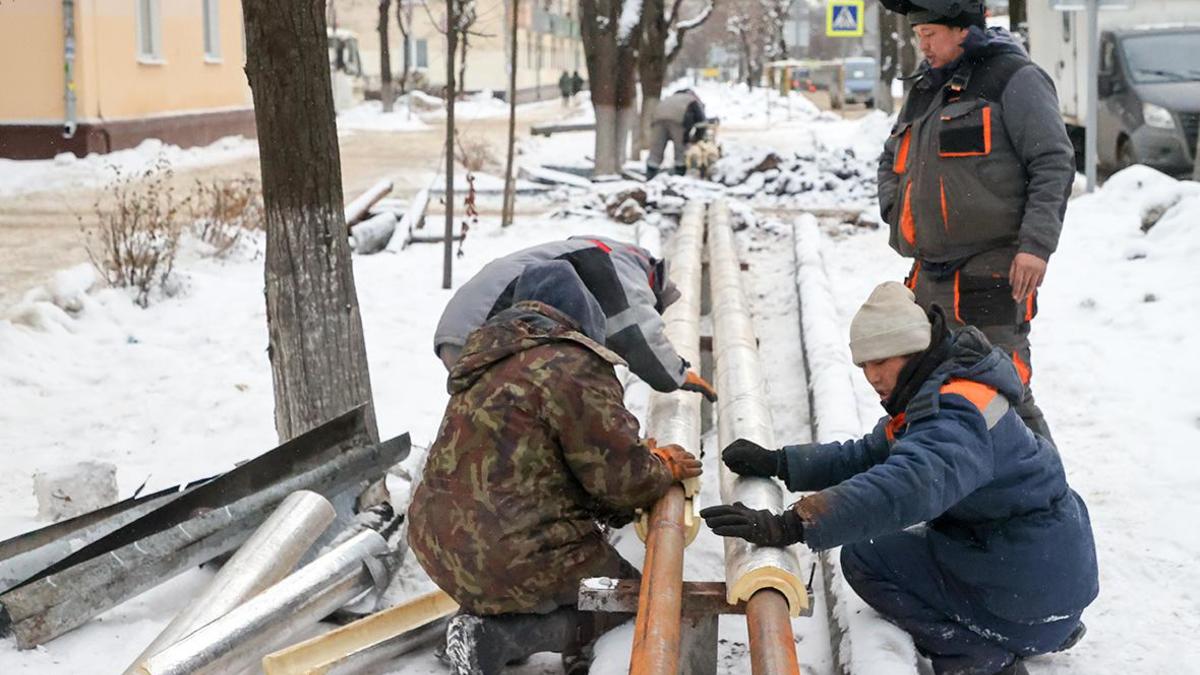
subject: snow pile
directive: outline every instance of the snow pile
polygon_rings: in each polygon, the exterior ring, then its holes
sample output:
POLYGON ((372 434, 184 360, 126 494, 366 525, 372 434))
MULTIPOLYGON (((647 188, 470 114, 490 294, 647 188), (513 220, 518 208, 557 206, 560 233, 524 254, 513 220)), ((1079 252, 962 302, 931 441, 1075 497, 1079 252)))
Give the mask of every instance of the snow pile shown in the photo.
POLYGON ((102 186, 112 177, 114 169, 125 175, 147 170, 161 159, 167 161, 174 170, 178 171, 223 163, 256 156, 258 151, 257 140, 231 135, 204 147, 183 148, 154 139, 146 139, 135 148, 104 154, 92 153, 81 159, 64 152, 53 159, 41 160, 18 160, 0 159, 0 197, 68 188, 89 188, 102 186))
POLYGON ((830 150, 821 149, 814 153, 782 155, 770 150, 755 149, 727 153, 714 167, 712 179, 730 187, 729 194, 757 198, 762 201, 775 197, 798 197, 808 202, 843 206, 856 205, 860 208, 873 200, 876 193, 876 160, 861 160, 851 149, 839 148, 830 150))
POLYGON ((664 97, 673 91, 688 86, 694 90, 704 103, 707 117, 719 117, 723 124, 745 125, 749 126, 790 121, 801 122, 808 121, 842 119, 837 114, 824 113, 802 93, 793 90, 786 98, 773 89, 758 87, 752 89, 741 83, 721 83, 705 81, 692 85, 682 80, 664 89, 664 97))
POLYGON ((391 113, 383 113, 381 101, 367 101, 338 115, 337 124, 340 131, 349 131, 358 130, 396 132, 425 130, 429 127, 409 109, 401 97, 391 113))
MULTIPOLYGON (((455 105, 455 119, 474 119, 508 117, 509 105, 490 90, 484 90, 458 98, 455 105)), ((420 113, 422 118, 429 120, 444 119, 446 112, 445 99, 419 91, 410 92, 413 111, 420 113)))

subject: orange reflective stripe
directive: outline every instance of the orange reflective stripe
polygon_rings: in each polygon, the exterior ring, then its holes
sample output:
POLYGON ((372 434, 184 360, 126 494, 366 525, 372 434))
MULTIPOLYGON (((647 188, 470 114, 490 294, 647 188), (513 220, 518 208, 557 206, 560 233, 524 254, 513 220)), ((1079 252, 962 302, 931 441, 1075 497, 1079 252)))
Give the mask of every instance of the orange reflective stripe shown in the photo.
POLYGON ((894 173, 901 174, 905 173, 910 145, 912 130, 910 126, 906 131, 894 160, 893 169, 894 173))
POLYGON ((1011 356, 1020 378, 1023 384, 1028 385, 1031 378, 1031 369, 1029 365, 1022 360, 1018 352, 1014 350, 1011 356))
POLYGON ((1027 297, 1026 304, 1025 321, 1028 322, 1034 318, 1034 313, 1036 290, 1027 297))
POLYGON ((944 228, 948 231, 948 208, 943 178, 939 176, 939 184, 941 208, 944 228))
POLYGON ((914 262, 914 263, 911 271, 906 283, 907 287, 915 292, 915 289, 917 284, 920 271, 920 261, 918 260, 914 262))
POLYGON ((901 413, 891 418, 885 427, 885 435, 888 441, 894 441, 898 432, 905 424, 905 413, 901 412, 901 413))
POLYGON ((960 278, 961 270, 955 272, 954 283, 954 289, 953 308, 955 320, 960 323, 964 323, 960 314, 960 278))
POLYGON ((957 394, 968 400, 981 412, 986 408, 998 394, 997 390, 984 384, 965 379, 953 378, 939 390, 943 394, 957 394))
POLYGON ((906 186, 900 226, 902 235, 906 242, 911 245, 915 245, 915 227, 914 220, 911 208, 911 192, 912 184, 911 182, 906 186))
POLYGON ((612 248, 602 241, 594 239, 589 241, 606 253, 611 253, 612 248))

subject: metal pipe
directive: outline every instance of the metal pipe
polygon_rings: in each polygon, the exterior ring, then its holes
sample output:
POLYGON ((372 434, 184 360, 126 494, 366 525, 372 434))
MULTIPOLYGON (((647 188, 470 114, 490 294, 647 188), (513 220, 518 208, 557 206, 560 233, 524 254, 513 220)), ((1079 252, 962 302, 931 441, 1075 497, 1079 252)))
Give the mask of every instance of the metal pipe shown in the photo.
POLYGON ((202 594, 193 599, 142 652, 124 672, 129 675, 145 660, 197 629, 217 619, 287 576, 334 519, 335 511, 328 499, 314 492, 303 490, 291 493, 271 515, 222 567, 202 594))
MULTIPOLYGON (((693 478, 684 486, 674 485, 653 507, 646 528, 647 532, 643 582, 640 590, 630 671, 632 675, 646 675, 677 672, 679 663, 682 595, 683 553, 689 537, 689 525, 698 529, 697 519, 686 519, 693 503, 689 497, 699 489, 699 481, 693 478)), ((697 202, 687 204, 675 238, 675 250, 671 260, 670 275, 682 296, 663 313, 667 337, 682 357, 693 363, 699 363, 699 323, 701 260, 704 231, 704 204, 697 202)), ((700 397, 693 393, 678 392, 651 394, 647 430, 661 444, 676 443, 698 454, 700 443, 700 397)))
POLYGON ((329 497, 362 487, 402 458, 409 449, 408 434, 378 445, 355 448, 305 472, 269 486, 224 507, 218 508, 115 550, 0 595, 0 625, 16 634, 18 647, 28 649, 61 635, 108 609, 191 568, 237 548, 278 503, 295 490, 309 489, 329 497))
MULTIPOLYGON (((746 438, 766 447, 775 447, 774 430, 751 316, 743 296, 736 246, 726 203, 719 199, 710 206, 708 235, 710 284, 712 297, 717 388, 721 395, 718 406, 718 435, 722 448, 738 438, 746 438)), ((751 652, 769 652, 752 656, 754 673, 799 673, 788 613, 795 616, 808 609, 808 597, 796 554, 792 549, 754 546, 739 538, 724 538, 728 601, 747 600, 747 620, 751 630, 751 652), (758 670, 766 663, 785 664, 783 670, 758 670), (775 602, 775 595, 786 599, 786 603, 775 602), (763 627, 771 633, 764 639, 763 627)), ((770 479, 739 476, 720 463, 720 490, 723 503, 741 502, 752 508, 766 508, 778 513, 784 508, 784 496, 779 483, 770 479)))
POLYGON ((200 675, 212 673, 236 673, 250 667, 256 667, 269 651, 377 585, 369 566, 388 551, 387 543, 380 534, 372 530, 365 530, 240 606, 151 657, 135 671, 138 675, 200 675))
POLYGON ((784 595, 772 589, 763 589, 753 594, 746 606, 746 612, 750 646, 751 672, 774 675, 783 675, 789 673, 800 673, 789 615, 788 600, 784 595))
POLYGON ((76 49, 74 16, 75 12, 75 0, 63 0, 62 5, 64 33, 64 98, 65 118, 62 137, 69 139, 74 137, 77 129, 77 100, 75 78, 75 59, 76 49))
POLYGON ((366 217, 371 207, 394 189, 392 181, 384 179, 376 183, 345 206, 345 220, 348 227, 358 222, 366 217))

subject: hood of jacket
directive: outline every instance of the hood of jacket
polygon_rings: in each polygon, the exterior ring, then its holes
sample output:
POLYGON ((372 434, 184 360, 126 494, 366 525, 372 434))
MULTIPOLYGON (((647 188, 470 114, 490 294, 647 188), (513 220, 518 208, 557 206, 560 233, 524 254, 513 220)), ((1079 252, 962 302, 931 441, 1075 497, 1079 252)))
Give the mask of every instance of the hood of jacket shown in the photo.
POLYGON ((931 80, 935 87, 941 87, 963 63, 980 63, 992 57, 1004 54, 1016 54, 1028 58, 1027 52, 1017 39, 1007 30, 999 27, 991 27, 985 30, 972 25, 968 30, 967 35, 962 43, 963 53, 959 58, 940 68, 932 68, 927 61, 923 61, 924 71, 931 80))
POLYGON ((461 356, 451 369, 447 383, 448 392, 452 395, 469 388, 488 370, 497 363, 521 352, 554 342, 573 342, 590 349, 614 365, 625 365, 624 360, 581 332, 579 323, 564 313, 542 302, 524 300, 497 314, 467 338, 461 356))
POLYGON ((994 347, 978 329, 967 325, 950 333, 948 355, 921 386, 906 409, 907 418, 910 422, 937 411, 940 389, 948 380, 960 378, 990 386, 1007 398, 1012 406, 1019 404, 1024 394, 1024 386, 1010 358, 999 349, 994 347))

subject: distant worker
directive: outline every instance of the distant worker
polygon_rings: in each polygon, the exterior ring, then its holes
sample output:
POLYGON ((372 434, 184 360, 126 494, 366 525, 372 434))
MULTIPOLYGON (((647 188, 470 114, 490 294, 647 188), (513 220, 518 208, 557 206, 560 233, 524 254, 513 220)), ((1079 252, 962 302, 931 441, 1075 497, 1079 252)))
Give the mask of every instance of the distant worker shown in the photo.
POLYGON ((572 94, 572 79, 568 72, 563 70, 558 81, 558 86, 561 94, 562 104, 564 107, 569 105, 572 94))
POLYGON ((1075 173, 1073 149, 1060 116, 1056 94, 1050 77, 1031 60, 1006 30, 986 27, 982 0, 882 0, 887 8, 907 14, 925 59, 924 70, 906 100, 879 162, 879 208, 891 228, 891 246, 914 262, 906 282, 923 308, 937 303, 945 307, 952 325, 974 325, 1012 358, 1027 389, 1017 411, 1032 430, 1050 439, 1050 430, 1029 388, 1032 371, 1029 337, 1031 323, 1037 312, 1036 293, 1045 276, 1048 260, 1056 248, 1075 173))
POLYGON ((528 266, 514 289, 514 305, 497 314, 471 335, 447 382, 451 398, 409 508, 409 541, 414 555, 431 579, 463 608, 448 626, 446 651, 455 675, 494 675, 510 662, 544 651, 561 653, 567 674, 587 673, 592 643, 604 632, 628 620, 630 615, 580 612, 575 606, 580 580, 594 577, 639 578, 638 572, 606 541, 603 526, 630 523, 637 509, 650 507, 675 482, 701 475, 701 462, 678 445, 660 446, 639 439, 637 419, 623 406, 623 389, 613 370, 623 360, 601 344, 606 334, 604 312, 567 261, 553 260, 528 266))
POLYGON ((444 310, 434 333, 434 351, 449 371, 457 360, 470 332, 513 304, 518 278, 529 265, 554 260, 564 260, 574 267, 590 294, 597 300, 607 319, 607 334, 602 342, 628 362, 630 370, 655 390, 666 392, 681 389, 700 393, 710 400, 715 400, 717 392, 676 351, 666 336, 661 313, 681 295, 668 277, 666 260, 654 258, 643 248, 624 242, 593 236, 581 236, 542 244, 521 250, 490 262, 455 293, 444 310))
POLYGON ((893 280, 877 287, 851 321, 849 350, 888 413, 865 438, 843 442, 794 445, 776 451, 739 438, 724 449, 722 459, 731 470, 744 476, 779 477, 793 491, 813 491, 779 515, 738 504, 707 507, 700 514, 717 535, 738 537, 760 546, 787 546, 801 541, 817 551, 840 546, 844 578, 867 604, 911 634, 918 650, 931 659, 935 675, 1026 675, 1023 658, 1071 648, 1085 633, 1080 614, 1098 595, 1097 559, 1088 511, 1081 497, 1069 487, 1058 451, 1048 440, 1030 432, 1014 410, 1025 389, 1011 360, 972 326, 949 331, 943 309, 921 310, 909 290, 893 280))
POLYGON ((660 171, 668 141, 672 142, 674 161, 674 174, 683 176, 686 172, 686 148, 697 139, 692 137, 695 127, 706 120, 704 105, 695 92, 690 89, 683 89, 663 98, 656 107, 651 126, 649 145, 649 156, 646 163, 646 179, 652 178, 660 171))
POLYGON ((574 70, 572 77, 572 84, 571 88, 572 94, 572 101, 574 101, 575 96, 581 92, 585 83, 583 78, 579 74, 578 70, 574 70))

